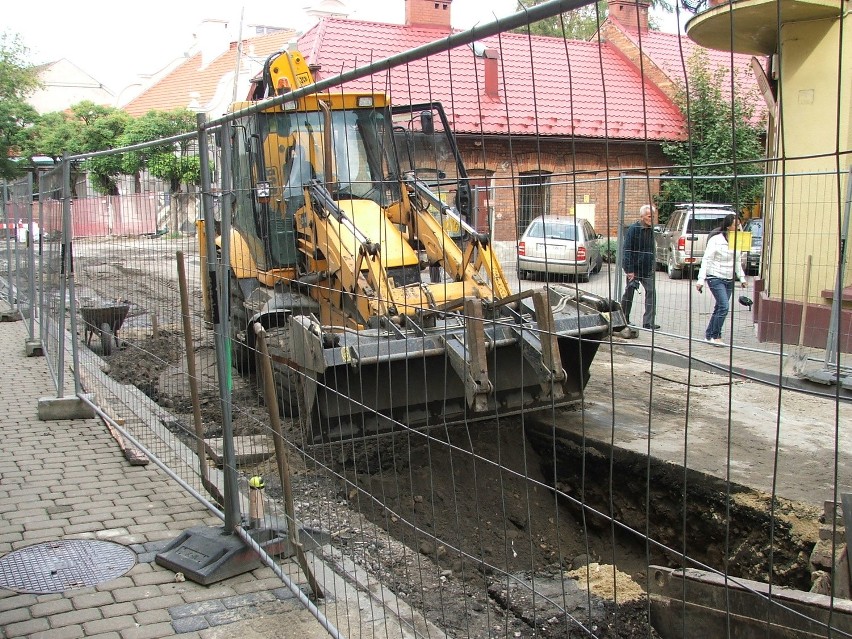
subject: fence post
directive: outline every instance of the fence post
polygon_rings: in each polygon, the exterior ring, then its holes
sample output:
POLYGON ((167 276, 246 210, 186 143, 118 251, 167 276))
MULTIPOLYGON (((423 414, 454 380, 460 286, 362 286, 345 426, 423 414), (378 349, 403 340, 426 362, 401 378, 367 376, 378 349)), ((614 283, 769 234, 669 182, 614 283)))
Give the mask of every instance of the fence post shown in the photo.
POLYGON ((74 383, 74 396, 79 396, 82 391, 80 379, 78 321, 73 252, 73 209, 70 205, 72 201, 71 188, 71 160, 66 160, 67 166, 66 170, 67 180, 66 184, 68 201, 69 203, 67 220, 65 221, 67 232, 67 242, 68 250, 67 255, 69 268, 68 272, 70 319, 70 331, 72 342, 72 359, 74 383))
POLYGON ((39 177, 39 239, 38 243, 39 251, 39 299, 38 303, 39 313, 39 336, 44 352, 44 346, 47 342, 47 335, 46 330, 47 326, 44 295, 45 284, 44 271, 44 200, 46 191, 45 186, 45 174, 40 172, 39 177))
MULTIPOLYGON (((36 302, 36 280, 35 257, 34 212, 32 203, 33 189, 33 174, 28 173, 25 193, 28 225, 27 230, 28 281, 29 313, 28 338, 25 342, 25 351, 27 356, 43 356, 43 348, 41 340, 35 333, 35 319, 37 312, 40 318, 39 306, 36 302)), ((40 232, 38 241, 40 242, 40 232)))
POLYGON ((14 253, 15 267, 13 274, 15 301, 14 309, 20 319, 24 318, 21 312, 20 280, 19 276, 20 270, 20 258, 21 232, 20 225, 22 218, 18 215, 20 207, 24 206, 24 198, 20 193, 22 186, 18 181, 16 190, 18 193, 17 202, 15 202, 15 215, 12 224, 14 225, 15 233, 14 253))
POLYGON ((623 289, 623 275, 621 267, 623 256, 623 245, 622 238, 625 216, 626 186, 626 176, 625 172, 621 172, 619 176, 619 193, 617 234, 616 239, 617 243, 615 276, 614 280, 614 290, 610 292, 610 297, 616 300, 620 300, 620 294, 623 289))
POLYGON ((79 350, 79 339, 77 331, 77 308, 73 272, 71 198, 71 161, 66 153, 62 160, 62 235, 59 308, 59 319, 57 327, 58 339, 57 398, 39 398, 37 414, 40 420, 80 419, 93 418, 95 414, 93 406, 83 399, 80 381, 79 350), (74 396, 65 397, 64 376, 65 338, 66 332, 70 332, 74 382, 74 396), (66 331, 66 300, 70 317, 70 331, 66 331))
POLYGON ((57 399, 64 399, 65 339, 67 288, 67 276, 69 261, 70 243, 69 239, 70 217, 70 164, 65 156, 62 160, 62 223, 60 258, 59 296, 59 307, 57 331, 58 337, 57 364, 57 399))
POLYGON ((17 290, 13 287, 12 270, 12 253, 10 235, 9 208, 9 204, 7 196, 8 184, 4 182, 2 189, 2 202, 3 220, 6 233, 7 265, 7 269, 6 280, 8 295, 9 310, 0 312, 0 321, 20 321, 22 318, 16 307, 17 290))
MULTIPOLYGON (((231 363, 229 306, 230 302, 230 258, 231 198, 226 196, 223 200, 221 220, 221 257, 218 265, 219 273, 219 318, 216 345, 216 354, 222 410, 223 443, 225 482, 225 527, 230 532, 240 524, 240 517, 232 421, 232 370, 231 363)), ((231 123, 225 123, 222 128, 222 143, 221 166, 222 194, 228 194, 232 191, 231 160, 231 123)), ((214 237, 215 229, 210 229, 214 233, 208 233, 208 238, 214 237)))

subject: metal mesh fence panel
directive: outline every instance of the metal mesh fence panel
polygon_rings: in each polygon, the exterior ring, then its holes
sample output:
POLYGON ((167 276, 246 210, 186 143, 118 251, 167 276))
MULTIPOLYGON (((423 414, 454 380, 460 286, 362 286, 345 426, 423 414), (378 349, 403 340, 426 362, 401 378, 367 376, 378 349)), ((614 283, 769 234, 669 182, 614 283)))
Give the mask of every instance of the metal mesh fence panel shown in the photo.
POLYGON ((65 349, 67 345, 65 324, 68 305, 63 226, 63 202, 68 199, 64 191, 63 171, 61 165, 39 175, 38 219, 40 232, 39 289, 38 295, 41 308, 40 319, 40 334, 47 362, 60 396, 65 393, 65 349))
POLYGON ((33 348, 38 337, 36 330, 36 316, 38 312, 38 302, 36 298, 36 282, 38 275, 36 268, 36 256, 40 242, 40 232, 38 221, 34 216, 32 177, 28 177, 9 186, 7 234, 10 248, 14 246, 15 259, 9 261, 11 265, 14 261, 14 271, 9 280, 13 286, 17 309, 26 321, 29 341, 33 348), (11 244, 12 226, 14 226, 14 244, 11 244))
POLYGON ((9 185, 4 190, 5 200, 3 224, 4 273, 6 285, 6 296, 11 314, 16 317, 21 316, 28 318, 32 317, 32 301, 30 295, 30 266, 27 248, 29 246, 27 226, 31 215, 30 206, 32 199, 29 182, 25 179, 9 185))
MULTIPOLYGON (((738 635, 743 627, 802 636, 850 635, 837 509, 850 482, 846 364, 849 319, 835 291, 848 280, 843 241, 849 205, 840 153, 831 169, 722 175, 711 163, 676 166, 664 149, 684 137, 672 119, 694 117, 638 78, 640 98, 626 105, 611 97, 628 64, 605 43, 537 36, 499 26, 398 53, 368 65, 353 53, 309 89, 295 80, 309 68, 297 55, 271 64, 253 91, 266 108, 243 102, 231 116, 199 124, 199 132, 146 144, 193 178, 166 180, 162 191, 79 197, 69 194, 68 169, 84 169, 87 157, 76 157, 39 179, 41 332, 61 390, 64 352, 76 344, 75 379, 112 426, 126 435, 130 462, 151 454, 258 552, 287 585, 312 600, 313 613, 353 636, 380 617, 394 633, 416 636, 690 636, 709 626, 718 636, 738 635), (723 346, 705 341, 719 301, 714 283, 697 278, 709 242, 728 214, 735 215, 724 245, 742 265, 746 287, 735 289, 721 327, 723 346), (623 266, 628 231, 649 203, 660 213, 649 225, 651 271, 634 294, 629 318, 620 304, 628 282, 623 266), (650 288, 656 294, 651 322, 641 319, 650 288), (743 199, 754 182, 765 185, 760 198, 743 199), (557 70, 570 75, 558 90, 550 83, 557 70), (762 241, 749 228, 762 219, 762 241), (602 113, 582 111, 593 100, 602 113)), ((510 26, 535 26, 542 8, 510 26)))
MULTIPOLYGON (((216 482, 215 466, 207 474, 206 461, 197 457, 198 445, 192 408, 194 402, 217 412, 219 407, 212 345, 205 337, 211 330, 203 315, 199 280, 200 266, 195 224, 201 217, 201 194, 195 189, 182 186, 177 191, 109 196, 77 197, 72 200, 73 255, 80 366, 81 384, 106 414, 197 492, 207 495, 202 479, 216 482), (185 322, 182 310, 178 261, 183 262, 188 311, 185 322), (189 357, 198 378, 192 380, 198 394, 190 394, 189 357), (190 332, 189 341, 184 339, 185 327, 190 332)), ((175 142, 176 153, 186 162, 197 161, 197 150, 180 149, 175 142)), ((141 454, 128 442, 128 456, 140 458, 141 454)))

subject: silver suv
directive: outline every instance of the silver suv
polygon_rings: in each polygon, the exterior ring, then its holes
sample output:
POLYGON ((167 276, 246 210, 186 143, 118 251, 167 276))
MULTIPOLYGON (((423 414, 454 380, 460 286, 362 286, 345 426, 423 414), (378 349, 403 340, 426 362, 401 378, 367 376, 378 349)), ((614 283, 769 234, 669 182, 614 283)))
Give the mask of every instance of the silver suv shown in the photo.
POLYGON ((736 213, 729 204, 696 204, 678 204, 665 225, 655 227, 656 243, 656 261, 659 267, 665 268, 670 279, 682 279, 685 270, 689 276, 699 269, 705 248, 708 234, 714 229, 719 227, 726 215, 736 213))

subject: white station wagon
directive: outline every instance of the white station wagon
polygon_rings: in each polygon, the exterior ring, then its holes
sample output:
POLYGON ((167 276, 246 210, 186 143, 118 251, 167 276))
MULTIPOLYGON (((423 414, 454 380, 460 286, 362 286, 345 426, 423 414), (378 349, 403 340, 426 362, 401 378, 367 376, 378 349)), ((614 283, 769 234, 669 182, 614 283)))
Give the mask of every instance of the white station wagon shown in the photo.
POLYGON ((520 279, 526 279, 533 273, 545 274, 570 275, 575 277, 577 281, 587 282, 591 274, 599 272, 602 265, 602 255, 599 241, 601 236, 596 233, 588 220, 567 216, 550 216, 536 217, 524 232, 518 243, 518 274, 520 279))

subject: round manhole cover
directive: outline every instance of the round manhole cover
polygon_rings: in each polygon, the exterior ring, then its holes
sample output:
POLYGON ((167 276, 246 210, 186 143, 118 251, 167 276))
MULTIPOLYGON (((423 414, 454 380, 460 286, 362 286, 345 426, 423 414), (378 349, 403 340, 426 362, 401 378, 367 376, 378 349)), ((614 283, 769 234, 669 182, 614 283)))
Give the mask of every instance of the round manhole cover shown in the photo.
POLYGON ((116 543, 94 540, 61 540, 37 544, 14 551, 0 558, 0 587, 22 593, 42 594, 57 593, 98 584, 122 576, 136 564, 136 554, 131 550, 116 543))

